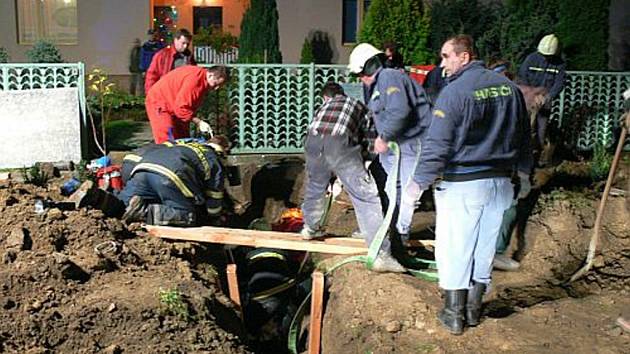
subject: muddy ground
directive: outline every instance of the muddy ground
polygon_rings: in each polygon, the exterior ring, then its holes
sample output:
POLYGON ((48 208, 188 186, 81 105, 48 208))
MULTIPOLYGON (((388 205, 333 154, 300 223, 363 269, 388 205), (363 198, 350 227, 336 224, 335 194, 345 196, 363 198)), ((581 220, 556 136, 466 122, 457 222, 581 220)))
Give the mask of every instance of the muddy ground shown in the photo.
MULTIPOLYGON (((521 269, 516 272, 495 271, 492 289, 485 299, 484 320, 480 326, 468 330, 461 336, 452 336, 441 327, 436 316, 443 303, 438 285, 408 275, 376 274, 366 271, 363 266, 351 265, 334 272, 330 279, 330 295, 325 313, 322 345, 324 353, 628 353, 630 349, 630 335, 614 323, 619 316, 630 317, 630 214, 626 197, 610 196, 604 219, 600 255, 596 258, 593 270, 584 278, 570 285, 564 284, 583 263, 594 225, 596 210, 603 184, 566 184, 567 175, 549 177, 527 224, 525 236, 519 243, 518 237, 512 240, 511 250, 521 261, 521 269)), ((419 212, 414 217, 414 230, 417 237, 430 235, 434 215, 430 212, 419 212)), ((622 171, 615 184, 625 189, 627 172, 622 171)), ((351 225, 351 214, 338 214, 346 225, 351 225)))
POLYGON ((48 189, 22 184, 5 183, 0 186, 0 316, 0 352, 17 353, 202 353, 210 352, 235 353, 249 352, 239 337, 238 322, 233 304, 219 289, 216 267, 209 262, 216 257, 211 248, 187 243, 169 243, 146 237, 135 224, 129 228, 117 219, 105 218, 101 212, 94 210, 64 211, 53 207, 40 214, 35 213, 34 205, 36 198, 61 200, 54 185, 48 189))
MULTIPOLYGON (((246 353, 255 351, 243 332, 234 306, 224 292, 220 275, 225 268, 223 252, 217 246, 169 242, 150 238, 136 225, 126 225, 95 210, 62 210, 64 206, 50 206, 41 214, 35 213, 36 199, 62 200, 58 180, 44 188, 15 182, 0 182, 0 352, 15 353, 246 353)), ((442 303, 440 292, 436 285, 407 275, 375 274, 356 264, 342 267, 329 278, 330 290, 325 312, 322 343, 323 353, 495 353, 625 353, 630 347, 630 335, 614 324, 619 315, 630 316, 630 216, 623 196, 611 197, 606 213, 601 250, 593 271, 580 281, 570 286, 562 284, 582 264, 594 223, 596 206, 603 184, 566 185, 566 179, 547 185, 539 199, 522 242, 514 239, 512 251, 519 250, 522 269, 512 273, 495 272, 492 292, 487 296, 483 324, 459 337, 448 335, 434 318, 442 303)), ((333 206, 329 227, 334 234, 349 234, 356 225, 351 207, 343 197, 333 206)), ((432 211, 420 211, 414 217, 414 237, 431 237, 432 211)), ((269 199, 262 212, 272 219, 281 209, 277 200, 269 199)), ((618 186, 626 186, 623 175, 618 186)))

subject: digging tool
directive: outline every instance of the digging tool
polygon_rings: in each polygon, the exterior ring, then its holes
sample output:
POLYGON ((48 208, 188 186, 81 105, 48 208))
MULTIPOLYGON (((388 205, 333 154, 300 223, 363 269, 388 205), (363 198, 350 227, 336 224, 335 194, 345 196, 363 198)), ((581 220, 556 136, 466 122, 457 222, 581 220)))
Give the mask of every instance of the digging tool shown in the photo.
POLYGON ((624 123, 619 140, 612 163, 605 186, 604 190, 598 209, 596 219, 594 226, 594 231, 589 244, 589 247, 585 265, 570 277, 569 283, 578 279, 587 273, 592 267, 600 237, 601 224, 606 203, 617 168, 630 125, 630 113, 628 112, 624 114, 624 123))

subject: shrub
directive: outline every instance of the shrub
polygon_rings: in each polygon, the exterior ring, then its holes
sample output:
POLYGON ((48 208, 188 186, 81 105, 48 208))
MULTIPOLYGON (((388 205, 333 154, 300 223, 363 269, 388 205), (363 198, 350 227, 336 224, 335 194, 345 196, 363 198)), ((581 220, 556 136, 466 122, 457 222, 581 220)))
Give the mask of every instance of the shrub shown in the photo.
POLYGON ((386 0, 372 0, 368 12, 359 34, 359 40, 376 46, 380 46, 387 41, 395 42, 398 46, 398 51, 403 57, 405 64, 428 63, 433 56, 428 47, 430 19, 430 11, 428 7, 423 5, 423 0, 401 0, 394 2, 386 0))
POLYGON ((300 64, 308 64, 316 62, 314 56, 313 52, 313 48, 311 44, 311 42, 308 37, 305 39, 302 47, 300 60, 300 64))
MULTIPOLYGON (((501 9, 500 3, 479 1, 477 0, 446 0, 432 2, 431 13, 431 30, 430 43, 433 53, 437 55, 440 52, 442 44, 451 36, 464 33, 470 35, 476 40, 482 37, 484 33, 494 26, 501 9)), ((486 53, 479 53, 480 57, 484 57, 486 53)))
POLYGON ((8 63, 10 58, 5 48, 0 46, 0 63, 8 63))
POLYGON ((39 162, 37 162, 28 170, 27 167, 23 167, 21 172, 26 184, 27 183, 42 187, 46 186, 48 181, 52 176, 49 176, 46 172, 42 171, 41 167, 39 162))
POLYGON ((207 46, 211 47, 218 52, 221 53, 225 52, 231 48, 238 45, 238 38, 234 36, 229 32, 225 32, 219 29, 214 29, 200 28, 194 36, 194 44, 198 46, 207 46))
POLYGON ((589 165, 590 165, 590 174, 592 179, 596 181, 602 180, 607 178, 610 169, 612 164, 612 154, 609 153, 604 145, 599 143, 594 146, 593 155, 589 165))
POLYGON ((557 33, 567 61, 567 70, 605 70, 607 66, 608 30, 608 12, 609 0, 559 0, 559 21, 557 27, 557 33))
POLYGON ((279 47, 278 22, 278 12, 275 0, 251 0, 249 8, 246 11, 241 22, 241 33, 239 39, 239 62, 244 63, 282 63, 282 56, 279 47))
POLYGON ((62 63, 63 61, 58 49, 51 42, 44 40, 38 40, 31 49, 26 52, 27 57, 30 63, 62 63))
POLYGON ((539 40, 544 35, 555 32, 555 26, 557 22, 558 11, 557 0, 513 0, 497 10, 496 20, 481 37, 477 38, 477 46, 481 57, 487 60, 502 59, 509 61, 516 70, 528 54, 535 50, 539 40))

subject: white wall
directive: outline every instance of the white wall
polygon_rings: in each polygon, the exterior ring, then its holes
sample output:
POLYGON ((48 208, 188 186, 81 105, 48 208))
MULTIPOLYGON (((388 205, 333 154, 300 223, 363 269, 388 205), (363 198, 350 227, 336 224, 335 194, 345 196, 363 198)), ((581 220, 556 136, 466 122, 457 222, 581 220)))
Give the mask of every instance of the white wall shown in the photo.
MULTIPOLYGON (((150 25, 150 0, 78 0, 78 45, 58 45, 62 58, 67 62, 85 62, 88 70, 95 66, 102 67, 111 74, 116 75, 128 74, 129 54, 134 38, 146 39, 146 33, 150 25)), ((32 47, 28 45, 18 45, 17 40, 17 18, 14 0, 0 0, 0 46, 5 47, 10 55, 12 62, 27 62, 26 51, 32 47)))
POLYGON ((81 142, 78 88, 59 88, 57 89, 41 89, 18 91, 0 91, 0 124, 3 128, 0 132, 0 168, 17 168, 25 166, 31 166, 36 162, 73 161, 78 163, 81 159, 81 142))
POLYGON ((279 25, 280 47, 283 57, 283 63, 299 63, 302 46, 305 38, 311 31, 320 30, 328 34, 333 52, 332 63, 343 64, 347 63, 352 47, 342 45, 342 1, 338 0, 277 0, 279 16, 279 25))

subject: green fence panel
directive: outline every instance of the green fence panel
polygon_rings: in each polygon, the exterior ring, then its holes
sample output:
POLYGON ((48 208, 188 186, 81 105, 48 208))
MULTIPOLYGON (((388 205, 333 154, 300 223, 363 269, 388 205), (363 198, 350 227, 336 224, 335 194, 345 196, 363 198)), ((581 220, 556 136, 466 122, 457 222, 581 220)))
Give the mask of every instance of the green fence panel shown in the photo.
MULTIPOLYGON (((358 82, 355 77, 350 76, 345 65, 239 64, 228 64, 233 77, 226 89, 210 93, 211 117, 218 132, 229 136, 233 144, 232 152, 237 154, 266 153, 301 153, 305 132, 314 110, 321 105, 322 100, 318 93, 328 80, 343 83, 358 82)), ((597 144, 609 145, 613 142, 615 129, 619 127, 623 109, 622 94, 630 85, 630 72, 596 72, 572 71, 567 73, 565 88, 552 105, 552 119, 564 130, 575 129, 574 145, 581 150, 590 150, 597 144)), ((0 64, 0 90, 23 90, 65 87, 78 87, 82 114, 85 123, 85 71, 83 63, 51 64, 0 64)))
POLYGON ((608 147, 613 143, 615 130, 620 126, 623 113, 623 102, 622 93, 630 87, 630 72, 603 72, 569 71, 565 83, 565 87, 557 99, 553 101, 552 114, 552 119, 556 121, 561 129, 566 130, 571 134, 575 134, 573 145, 580 150, 592 150, 598 143, 608 147))

